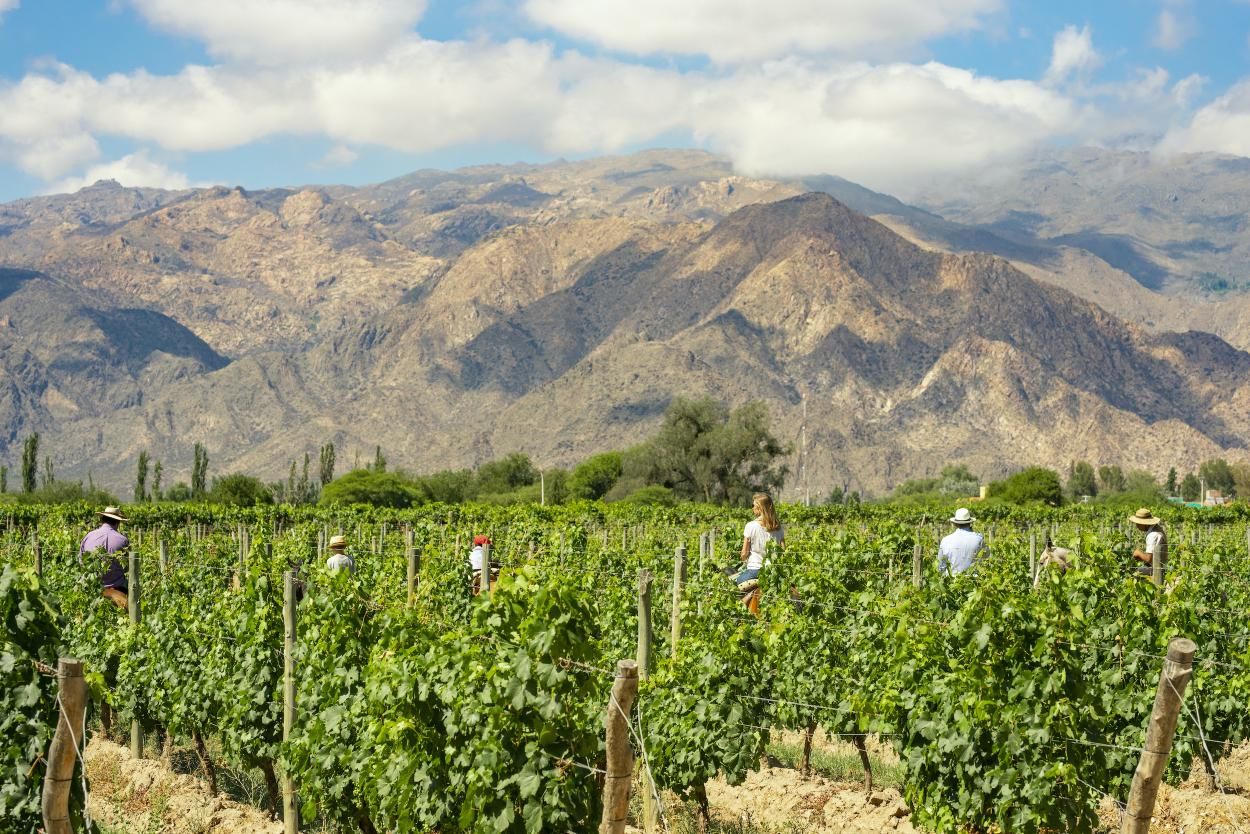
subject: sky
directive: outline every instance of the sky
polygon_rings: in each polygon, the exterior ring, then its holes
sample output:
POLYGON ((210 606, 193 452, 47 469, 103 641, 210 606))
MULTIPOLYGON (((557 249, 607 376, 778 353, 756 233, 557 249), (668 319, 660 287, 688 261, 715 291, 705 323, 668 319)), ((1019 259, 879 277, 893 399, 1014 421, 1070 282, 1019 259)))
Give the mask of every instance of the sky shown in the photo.
POLYGON ((739 172, 756 177, 833 173, 903 197, 939 182, 1003 168, 1048 148, 1084 144, 1170 154, 1208 151, 1250 156, 1250 0, 532 0, 0 0, 0 200, 70 191, 109 177, 129 186, 180 188, 217 184, 260 187, 377 182, 415 170, 626 153, 649 147, 700 147, 729 157, 739 172))

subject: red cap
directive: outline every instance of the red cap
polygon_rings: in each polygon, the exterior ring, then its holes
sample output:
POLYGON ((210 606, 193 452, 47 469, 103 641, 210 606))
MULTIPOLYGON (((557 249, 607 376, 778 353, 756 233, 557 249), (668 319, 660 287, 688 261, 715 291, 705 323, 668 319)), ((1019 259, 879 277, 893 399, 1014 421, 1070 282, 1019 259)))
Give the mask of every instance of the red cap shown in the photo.
POLYGON ((491 542, 490 537, 483 535, 474 536, 473 543, 475 546, 480 545, 490 544, 491 542))

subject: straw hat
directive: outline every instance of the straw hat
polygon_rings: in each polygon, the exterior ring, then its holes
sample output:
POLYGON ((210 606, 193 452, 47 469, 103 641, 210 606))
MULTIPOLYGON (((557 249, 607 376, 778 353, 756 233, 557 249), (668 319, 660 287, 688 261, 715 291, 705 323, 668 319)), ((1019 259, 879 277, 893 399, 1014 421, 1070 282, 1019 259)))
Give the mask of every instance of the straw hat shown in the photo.
POLYGON ((976 520, 971 516, 970 511, 966 508, 959 508, 949 520, 952 524, 961 525, 967 525, 976 520))
POLYGON ((343 548, 347 547, 347 538, 343 535, 334 535, 329 539, 328 546, 330 549, 343 548))
POLYGON ((122 515, 119 508, 115 506, 108 506, 97 514, 101 517, 119 522, 126 522, 130 520, 122 515))
POLYGON ((1160 523, 1160 519, 1153 516, 1151 510, 1147 508, 1139 508, 1134 515, 1129 517, 1128 520, 1133 523, 1140 526, 1153 526, 1160 523))

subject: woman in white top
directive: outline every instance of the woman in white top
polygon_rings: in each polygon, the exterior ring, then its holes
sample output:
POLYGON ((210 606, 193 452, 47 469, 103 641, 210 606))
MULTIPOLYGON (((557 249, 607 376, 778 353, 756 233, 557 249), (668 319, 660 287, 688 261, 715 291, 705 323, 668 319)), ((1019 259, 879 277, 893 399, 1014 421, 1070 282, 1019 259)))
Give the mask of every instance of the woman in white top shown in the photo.
POLYGON ((779 549, 784 547, 784 529, 778 520, 772 500, 767 493, 756 493, 753 497, 753 512, 756 517, 745 526, 741 556, 746 563, 746 569, 736 576, 734 581, 740 585, 757 578, 764 563, 767 547, 770 542, 775 542, 779 549))

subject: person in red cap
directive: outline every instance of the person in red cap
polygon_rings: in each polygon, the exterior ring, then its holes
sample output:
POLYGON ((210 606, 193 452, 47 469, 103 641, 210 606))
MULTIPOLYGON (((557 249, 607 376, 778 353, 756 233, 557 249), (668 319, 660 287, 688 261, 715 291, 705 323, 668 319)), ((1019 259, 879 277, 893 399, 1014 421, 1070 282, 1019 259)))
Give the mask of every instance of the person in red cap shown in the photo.
POLYGON ((469 555, 469 561, 472 572, 472 593, 475 595, 479 593, 481 588, 481 573, 487 561, 491 540, 487 535, 476 535, 473 540, 473 548, 469 555))

